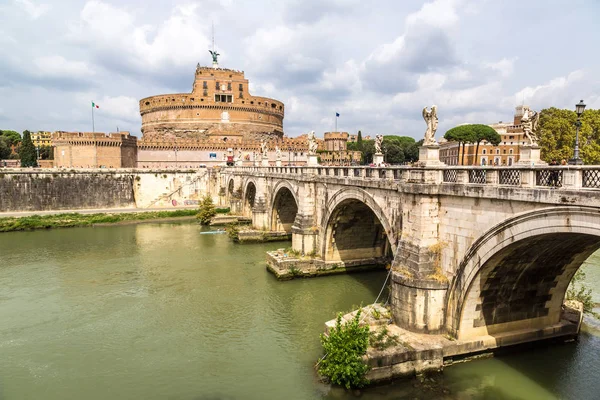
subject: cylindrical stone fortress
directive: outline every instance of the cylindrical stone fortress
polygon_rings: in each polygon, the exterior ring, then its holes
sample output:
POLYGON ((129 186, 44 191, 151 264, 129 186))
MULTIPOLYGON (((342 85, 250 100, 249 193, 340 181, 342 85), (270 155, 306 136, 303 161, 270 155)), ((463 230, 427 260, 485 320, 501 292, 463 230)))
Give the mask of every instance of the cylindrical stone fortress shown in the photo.
POLYGON ((145 139, 170 139, 178 137, 191 138, 205 138, 211 135, 234 133, 242 133, 245 138, 258 139, 281 138, 283 133, 284 104, 274 99, 253 96, 249 93, 248 82, 242 71, 219 68, 202 67, 197 65, 192 93, 159 95, 145 98, 139 101, 142 120, 142 132, 145 139))

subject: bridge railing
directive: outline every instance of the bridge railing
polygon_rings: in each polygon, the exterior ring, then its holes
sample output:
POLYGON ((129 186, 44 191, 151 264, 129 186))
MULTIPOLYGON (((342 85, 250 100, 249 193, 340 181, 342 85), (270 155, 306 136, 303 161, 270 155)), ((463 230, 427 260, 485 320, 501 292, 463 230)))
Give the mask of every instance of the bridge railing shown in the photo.
POLYGON ((313 175, 348 180, 359 179, 396 181, 400 183, 455 184, 518 187, 588 189, 600 189, 600 166, 541 166, 515 166, 505 167, 475 166, 447 166, 425 167, 400 166, 380 167, 352 166, 348 167, 336 166, 323 166, 309 167, 303 166, 233 167, 233 171, 252 174, 266 174, 295 176, 302 175, 313 175))

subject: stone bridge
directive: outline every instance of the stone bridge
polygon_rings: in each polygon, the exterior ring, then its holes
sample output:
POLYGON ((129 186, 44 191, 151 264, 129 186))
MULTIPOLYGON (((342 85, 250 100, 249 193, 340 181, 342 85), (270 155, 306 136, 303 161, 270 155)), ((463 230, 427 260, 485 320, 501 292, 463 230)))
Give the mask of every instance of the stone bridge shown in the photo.
POLYGON ((509 167, 490 168, 441 166, 437 167, 366 168, 362 167, 237 167, 223 169, 214 179, 234 207, 247 216, 251 216, 255 229, 292 232, 292 247, 299 252, 312 255, 326 263, 341 263, 352 265, 388 262, 392 264, 392 311, 395 324, 411 332, 449 335, 462 341, 486 335, 507 339, 506 343, 562 334, 567 330, 561 320, 561 311, 567 287, 575 272, 589 256, 600 247, 600 167, 577 166, 561 167, 509 167))

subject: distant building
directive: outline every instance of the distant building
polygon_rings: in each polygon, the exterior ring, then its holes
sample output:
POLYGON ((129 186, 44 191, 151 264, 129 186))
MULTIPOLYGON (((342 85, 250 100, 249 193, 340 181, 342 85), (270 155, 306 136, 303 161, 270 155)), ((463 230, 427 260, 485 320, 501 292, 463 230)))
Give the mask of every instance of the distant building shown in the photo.
POLYGON ((137 137, 130 136, 129 132, 111 133, 110 134, 85 132, 55 132, 52 136, 52 140, 54 148, 54 166, 68 168, 135 168, 137 165, 137 137))
POLYGON ((52 144, 52 133, 47 131, 40 131, 36 132, 32 132, 31 134, 31 138, 34 145, 36 147, 51 146, 52 144))
MULTIPOLYGON (((513 123, 502 123, 502 122, 488 125, 496 130, 501 137, 501 141, 498 146, 494 146, 484 141, 480 143, 477 154, 475 154, 478 145, 467 143, 464 147, 464 165, 485 165, 510 166, 519 161, 521 147, 530 143, 525 135, 521 123, 524 106, 518 106, 515 111, 513 123)), ((459 146, 457 142, 451 142, 440 139, 440 160, 448 165, 462 165, 463 155, 463 146, 459 146)))

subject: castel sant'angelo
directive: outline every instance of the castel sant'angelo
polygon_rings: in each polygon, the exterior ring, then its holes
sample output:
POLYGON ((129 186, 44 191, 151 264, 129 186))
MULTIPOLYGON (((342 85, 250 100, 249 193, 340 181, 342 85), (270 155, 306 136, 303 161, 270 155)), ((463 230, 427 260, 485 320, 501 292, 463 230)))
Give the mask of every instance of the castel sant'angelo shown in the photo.
POLYGON ((152 96, 140 100, 140 111, 142 119, 142 132, 145 139, 167 139, 182 138, 205 139, 216 136, 228 135, 232 138, 239 137, 246 139, 281 139, 283 135, 284 106, 282 102, 268 98, 252 96, 249 91, 249 81, 244 77, 244 72, 215 67, 204 67, 197 65, 192 92, 184 94, 172 94, 152 96))
MULTIPOLYGON (((250 95, 248 80, 243 72, 219 67, 216 52, 212 51, 213 67, 197 65, 191 93, 155 95, 139 101, 142 138, 138 140, 128 132, 106 134, 90 132, 53 132, 52 141, 55 151, 54 166, 58 167, 157 168, 190 168, 220 164, 233 158, 241 165, 254 165, 261 157, 261 141, 266 142, 269 162, 273 163, 278 160, 284 163, 305 164, 307 157, 308 143, 306 134, 295 138, 284 136, 283 124, 285 108, 283 103, 278 100, 250 95)), ((324 160, 349 156, 355 158, 360 156, 345 152, 348 134, 342 135, 337 139, 336 133, 326 132, 325 137, 328 147, 323 140, 319 140, 319 149, 332 151, 321 155, 324 160), (332 140, 341 142, 332 147, 332 140)))

